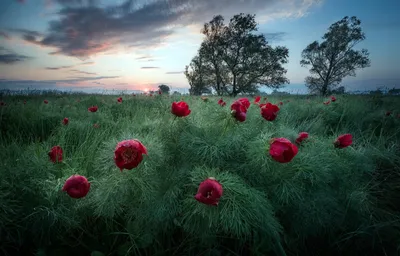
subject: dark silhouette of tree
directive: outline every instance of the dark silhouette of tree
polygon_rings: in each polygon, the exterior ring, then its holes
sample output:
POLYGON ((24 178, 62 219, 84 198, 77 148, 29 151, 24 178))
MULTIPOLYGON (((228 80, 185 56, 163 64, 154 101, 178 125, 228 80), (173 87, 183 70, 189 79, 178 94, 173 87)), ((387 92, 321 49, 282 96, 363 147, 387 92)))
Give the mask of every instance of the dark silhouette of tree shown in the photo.
POLYGON ((305 81, 306 85, 311 93, 317 93, 325 96, 332 90, 336 88, 345 76, 356 76, 355 70, 370 66, 369 54, 367 50, 363 49, 358 51, 353 49, 357 44, 365 39, 365 35, 360 27, 361 21, 355 17, 350 18, 346 16, 341 20, 332 24, 322 38, 324 41, 321 42, 315 41, 307 46, 303 51, 301 55, 302 59, 299 63, 304 67, 311 66, 310 70, 311 76, 306 77, 305 81))
POLYGON ((285 76, 286 72, 282 65, 287 63, 288 53, 288 49, 284 47, 271 47, 263 34, 256 35, 257 27, 255 20, 255 15, 244 14, 242 13, 231 17, 229 24, 225 26, 223 17, 220 15, 214 17, 209 23, 205 23, 202 32, 205 36, 197 55, 193 58, 185 73, 190 83, 193 83, 193 78, 197 78, 195 85, 199 88, 196 92, 203 88, 212 88, 216 91, 218 95, 227 94, 234 96, 240 93, 255 93, 261 85, 273 88, 280 88, 282 84, 289 82, 285 76))
POLYGON ((164 94, 169 94, 170 90, 170 87, 166 85, 162 84, 158 86, 160 91, 164 94))

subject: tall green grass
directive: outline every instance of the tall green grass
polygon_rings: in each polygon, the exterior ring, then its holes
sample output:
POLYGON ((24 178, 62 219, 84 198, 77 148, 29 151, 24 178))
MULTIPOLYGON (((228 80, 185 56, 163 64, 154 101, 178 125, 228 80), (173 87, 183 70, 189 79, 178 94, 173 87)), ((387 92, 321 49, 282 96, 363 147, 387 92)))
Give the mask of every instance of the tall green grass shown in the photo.
POLYGON ((226 98, 227 106, 222 107, 217 104, 218 97, 205 102, 198 97, 182 97, 189 105, 192 113, 186 118, 175 118, 170 111, 172 101, 182 99, 163 95, 153 97, 124 95, 122 104, 117 103, 115 96, 97 95, 46 95, 37 96, 8 96, 0 99, 8 104, 0 108, 0 173, 0 255, 133 255, 397 255, 400 250, 400 119, 395 116, 400 112, 399 97, 341 96, 328 106, 323 104, 324 98, 302 96, 268 97, 269 102, 284 102, 275 122, 266 122, 255 104, 250 107, 245 123, 237 123, 231 117, 229 107, 234 99, 226 98), (120 172, 113 162, 113 152, 118 141, 137 138, 148 148, 148 154, 137 168, 120 172), (273 137, 286 137, 294 142, 298 132, 307 131, 311 137, 299 149, 299 153, 290 163, 281 164, 274 161, 268 156, 269 142, 273 137), (224 192, 218 207, 203 205, 194 199, 199 183, 208 177, 214 177, 223 184, 224 192), (69 198, 61 189, 66 179, 73 174, 85 175, 93 185, 87 197, 80 199, 69 198), (342 133, 352 133, 353 145, 344 149, 333 148, 333 140, 342 133), (47 153, 53 145, 60 145, 64 150, 64 162, 55 164, 49 161, 47 153), (99 111, 93 114, 86 109, 93 105, 99 105, 99 111), (70 122, 66 127, 60 122, 67 116, 70 122), (387 110, 395 111, 390 117, 385 115, 387 110))

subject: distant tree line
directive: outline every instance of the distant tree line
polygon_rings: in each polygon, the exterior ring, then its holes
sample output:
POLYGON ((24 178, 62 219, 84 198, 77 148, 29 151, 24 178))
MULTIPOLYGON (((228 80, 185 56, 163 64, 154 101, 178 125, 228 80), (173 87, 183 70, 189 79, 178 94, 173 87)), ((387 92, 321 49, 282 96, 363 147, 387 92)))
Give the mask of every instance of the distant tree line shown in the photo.
MULTIPOLYGON (((184 73, 189 83, 191 95, 200 95, 204 93, 209 93, 213 90, 219 95, 228 95, 235 96, 240 93, 251 94, 259 92, 259 88, 263 86, 274 89, 279 89, 290 81, 285 77, 287 70, 282 66, 288 62, 289 50, 283 46, 272 47, 267 41, 265 35, 256 33, 258 29, 255 19, 255 15, 241 13, 233 16, 228 24, 224 24, 224 18, 220 15, 215 16, 210 22, 204 24, 201 32, 205 37, 196 55, 186 67, 184 73)), ((371 66, 367 49, 355 50, 354 47, 366 38, 360 26, 361 21, 355 17, 346 17, 332 24, 322 38, 322 42, 315 41, 307 46, 302 52, 301 66, 310 68, 310 76, 306 77, 305 83, 310 93, 325 96, 332 93, 340 94, 345 92, 344 87, 339 85, 346 76, 355 76, 355 70, 371 66)))

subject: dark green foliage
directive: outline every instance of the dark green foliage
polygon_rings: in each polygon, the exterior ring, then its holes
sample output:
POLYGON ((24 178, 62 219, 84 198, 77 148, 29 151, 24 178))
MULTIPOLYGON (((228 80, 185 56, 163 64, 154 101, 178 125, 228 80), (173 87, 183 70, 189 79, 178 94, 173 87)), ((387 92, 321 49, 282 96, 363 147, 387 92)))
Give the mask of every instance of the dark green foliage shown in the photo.
POLYGON ((227 106, 222 107, 217 104, 218 98, 210 97, 206 103, 198 97, 133 96, 123 95, 123 103, 117 103, 115 96, 71 95, 47 95, 48 105, 43 104, 44 97, 32 96, 25 105, 15 97, 2 98, 8 105, 1 108, 0 179, 0 255, 247 255, 385 255, 397 255, 400 238, 400 119, 396 117, 400 110, 397 96, 337 96, 337 101, 327 105, 322 104, 328 99, 316 97, 311 100, 287 95, 268 96, 270 102, 283 104, 276 120, 268 123, 261 117, 259 107, 253 104, 248 111, 246 121, 240 124, 232 118, 229 108, 234 99, 226 98, 227 106), (115 146, 120 140, 139 139, 147 148, 148 154, 137 168, 121 172, 115 165, 113 159, 115 146), (273 161, 268 153, 270 140, 275 137, 285 137, 293 142, 301 131, 307 131, 310 136, 299 148, 299 154, 289 163, 283 164, 273 161), (224 193, 217 207, 204 205, 194 200, 200 182, 209 177, 214 177, 223 185, 224 193), (73 199, 61 190, 65 180, 73 174, 85 175, 91 183, 91 190, 85 198, 73 199), (176 118, 170 113, 171 102, 183 99, 188 103, 192 112, 187 118, 176 118), (351 133, 354 137, 352 147, 335 149, 332 144, 337 135, 351 133), (64 150, 64 162, 55 164, 49 161, 47 153, 53 145, 60 145, 64 150), (88 112, 87 107, 98 105, 100 109, 95 113, 88 112), (70 121, 66 127, 60 122, 67 116, 70 121), (389 110, 394 111, 390 117, 384 114, 389 110))

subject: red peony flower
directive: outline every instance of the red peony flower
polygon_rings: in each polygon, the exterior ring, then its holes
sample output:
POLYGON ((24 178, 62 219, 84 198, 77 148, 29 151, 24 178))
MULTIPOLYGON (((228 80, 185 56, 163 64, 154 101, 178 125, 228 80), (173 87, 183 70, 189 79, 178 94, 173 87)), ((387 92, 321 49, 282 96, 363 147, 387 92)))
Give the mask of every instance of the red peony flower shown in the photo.
POLYGON ((96 112, 98 110, 98 106, 91 106, 93 107, 89 107, 88 110, 88 111, 92 112, 96 112))
POLYGON ((269 153, 274 160, 281 163, 287 163, 291 161, 296 155, 298 153, 298 149, 296 145, 292 144, 288 139, 284 138, 274 138, 271 143, 269 153))
POLYGON ((119 97, 117 100, 117 102, 121 103, 122 101, 122 97, 119 97))
POLYGON ((224 106, 226 105, 226 102, 223 102, 219 105, 224 106))
POLYGON ((190 108, 189 110, 189 105, 185 102, 183 101, 179 101, 181 102, 173 102, 171 108, 171 113, 175 115, 176 116, 181 117, 188 116, 191 112, 190 108))
POLYGON ((309 134, 306 132, 300 132, 295 142, 298 144, 301 144, 301 142, 309 137, 309 134))
POLYGON ((64 118, 63 120, 63 124, 66 125, 69 123, 69 119, 68 118, 64 118))
POLYGON ((160 90, 158 90, 158 94, 161 95, 162 93, 162 91, 160 90))
POLYGON ((257 96, 254 101, 254 104, 259 104, 261 97, 259 96, 257 96))
POLYGON ((344 148, 350 146, 352 143, 352 135, 350 134, 345 134, 341 135, 335 140, 334 145, 337 148, 344 148))
POLYGON ((73 175, 67 179, 62 189, 62 191, 66 191, 69 196, 76 199, 84 197, 87 195, 90 189, 90 185, 91 185, 88 181, 86 177, 78 175, 73 175))
POLYGON ((147 150, 146 148, 140 141, 136 140, 125 140, 118 143, 114 152, 114 158, 115 164, 119 167, 122 172, 123 169, 127 169, 130 170, 136 167, 140 164, 143 159, 142 153, 147 155, 147 150))
POLYGON ((270 103, 266 103, 265 105, 261 107, 261 114, 264 119, 268 121, 272 121, 275 120, 278 114, 279 110, 280 110, 278 106, 270 103))
POLYGON ((331 101, 334 102, 336 101, 336 97, 335 96, 331 96, 331 101))
POLYGON ((283 105, 283 104, 282 100, 280 103, 279 101, 279 105, 283 105))
POLYGON ((45 102, 43 103, 48 104, 48 101, 46 100, 43 101, 45 102))
POLYGON ((246 101, 241 101, 237 100, 231 104, 231 113, 233 117, 235 117, 236 120, 240 122, 244 122, 246 119, 247 108, 246 107, 243 103, 243 102, 247 105, 246 101))
POLYGON ((58 146, 53 146, 48 154, 48 155, 50 159, 53 163, 60 162, 63 160, 63 151, 61 147, 57 145, 58 146))
POLYGON ((241 102, 243 106, 244 105, 246 109, 246 113, 247 111, 247 110, 250 106, 250 101, 246 98, 239 98, 237 101, 241 102))
POLYGON ((221 184, 212 177, 209 178, 200 183, 197 193, 195 196, 195 198, 197 201, 207 205, 212 205, 217 206, 221 197, 223 193, 223 188, 221 184))
POLYGON ((323 103, 326 105, 329 105, 330 104, 330 100, 327 101, 323 103))

